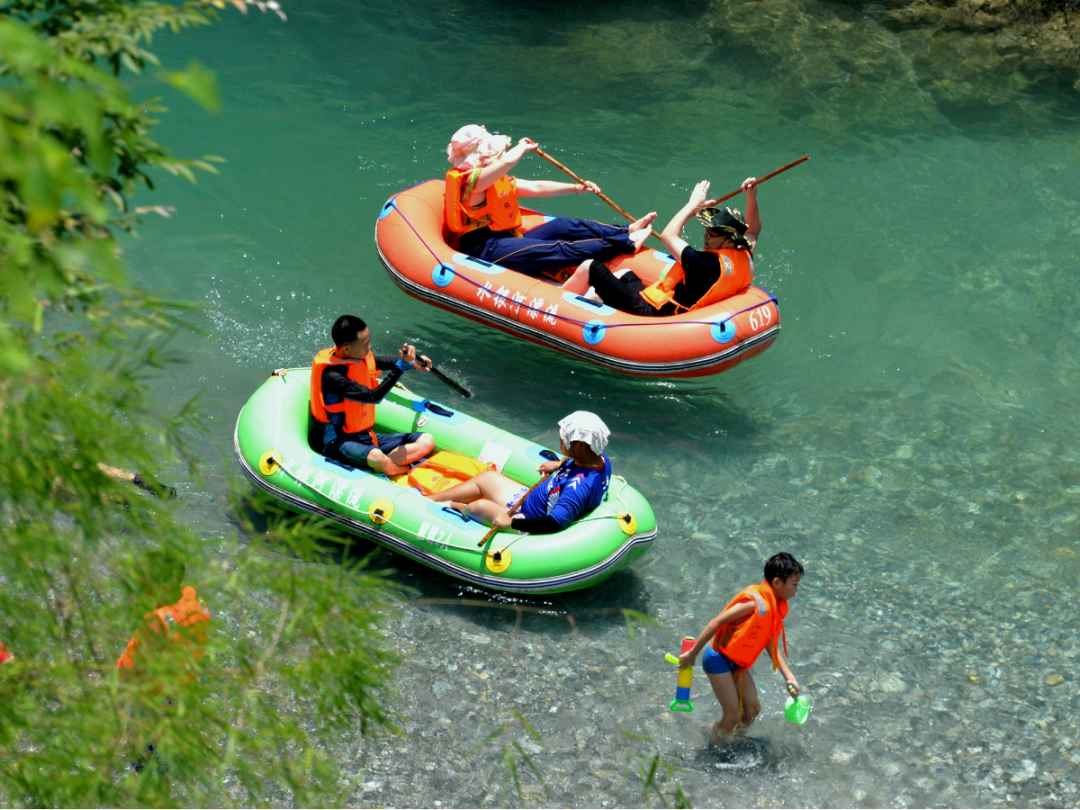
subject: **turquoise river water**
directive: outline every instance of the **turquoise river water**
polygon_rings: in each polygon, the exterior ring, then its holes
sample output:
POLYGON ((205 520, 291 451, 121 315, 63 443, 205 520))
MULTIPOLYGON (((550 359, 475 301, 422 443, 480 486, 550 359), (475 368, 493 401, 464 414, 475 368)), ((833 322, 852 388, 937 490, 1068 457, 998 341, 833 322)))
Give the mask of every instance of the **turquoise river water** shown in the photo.
MULTIPOLYGON (((276 367, 306 365, 343 311, 369 321, 380 352, 410 339, 477 391, 470 412, 551 447, 558 418, 579 407, 599 412, 610 426, 612 463, 653 503, 661 529, 654 549, 632 568, 591 591, 555 598, 497 599, 381 551, 408 599, 391 626, 393 643, 406 657, 395 683, 406 736, 343 740, 340 755, 361 781, 349 801, 361 805, 459 806, 480 803, 492 755, 469 751, 516 708, 535 726, 544 747, 519 736, 543 773, 547 795, 529 775, 524 799, 537 805, 612 806, 644 802, 626 767, 630 754, 662 755, 697 806, 1076 806, 1080 781, 1080 699, 1077 695, 1080 468, 1080 295, 1080 135, 1074 90, 1025 89, 1021 108, 936 108, 917 80, 881 82, 874 55, 889 41, 863 38, 846 68, 810 38, 788 37, 782 63, 754 44, 761 31, 729 36, 715 15, 729 4, 396 2, 303 0, 285 21, 255 13, 154 44, 170 67, 196 58, 218 73, 225 106, 213 117, 172 96, 160 137, 184 156, 223 155, 222 176, 201 175, 197 186, 163 177, 153 203, 177 206, 174 219, 154 221, 127 250, 138 283, 204 305, 208 339, 183 338, 188 363, 159 387, 167 406, 207 391, 211 434, 199 444, 206 482, 184 485, 182 512, 204 529, 209 547, 238 531, 226 508, 229 482, 241 474, 232 452, 233 421, 247 397, 276 367), (456 127, 471 122, 534 139, 629 210, 671 217, 700 178, 724 192, 808 152, 812 161, 762 186, 757 283, 779 297, 784 329, 769 351, 718 377, 689 381, 633 380, 536 347, 408 298, 394 286, 376 258, 372 237, 379 207, 393 192, 446 171, 445 144, 456 127), (755 671, 764 706, 751 742, 734 754, 708 741, 719 710, 699 669, 692 715, 668 712, 676 675, 661 655, 701 629, 742 585, 760 580, 762 561, 779 549, 792 552, 807 568, 786 627, 793 668, 813 706, 806 726, 783 721, 783 680, 762 662, 755 671), (632 608, 657 620, 630 638, 620 616, 605 608, 632 608)), ((593 197, 545 200, 548 212, 617 221, 617 216, 593 197)), ((466 404, 432 378, 411 373, 405 383, 447 404, 466 404)), ((549 165, 528 157, 518 176, 561 179, 549 165)))

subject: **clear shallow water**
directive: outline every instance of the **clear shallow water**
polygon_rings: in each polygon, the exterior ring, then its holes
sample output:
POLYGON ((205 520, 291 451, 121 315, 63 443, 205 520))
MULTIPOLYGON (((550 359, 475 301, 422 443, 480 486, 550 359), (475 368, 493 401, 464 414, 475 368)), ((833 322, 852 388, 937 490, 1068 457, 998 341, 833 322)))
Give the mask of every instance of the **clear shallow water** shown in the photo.
MULTIPOLYGON (((341 754, 364 779, 352 801, 390 805, 468 805, 478 802, 491 757, 467 753, 517 707, 535 725, 546 746, 534 753, 551 794, 529 793, 534 803, 587 806, 641 803, 624 774, 630 748, 674 761, 691 801, 702 805, 1075 805, 1080 747, 1076 677, 1080 478, 1076 392, 1080 369, 1076 268, 1080 254, 1080 130, 1057 114, 1077 101, 1048 92, 997 110, 939 111, 914 82, 897 80, 887 34, 850 45, 848 78, 833 74, 839 48, 789 34, 784 62, 772 64, 761 29, 737 37, 716 29, 722 8, 601 3, 506 10, 500 5, 311 2, 289 9, 290 21, 230 15, 218 27, 159 44, 167 63, 197 58, 219 72, 225 110, 214 118, 175 98, 160 136, 182 154, 225 156, 222 177, 202 176, 197 187, 163 178, 155 203, 177 205, 177 217, 147 226, 127 252, 139 283, 205 304, 210 341, 184 339, 190 362, 160 386, 163 403, 177 404, 205 388, 211 416, 204 485, 187 484, 184 508, 212 539, 235 532, 225 507, 234 418, 249 394, 275 367, 307 364, 343 310, 366 317, 383 352, 412 339, 477 390, 471 413, 553 445, 557 418, 578 407, 598 411, 614 430, 610 452, 618 471, 648 495, 660 520, 661 537, 646 559, 597 589, 556 599, 522 601, 554 612, 516 614, 504 598, 483 609, 446 601, 406 605, 393 629, 406 660, 397 682, 407 738, 379 742, 343 741, 341 754), (785 328, 767 353, 711 380, 631 380, 526 344, 407 298, 385 276, 371 242, 378 209, 391 192, 444 172, 448 134, 469 120, 534 139, 629 210, 671 216, 699 178, 725 192, 808 151, 813 160, 763 187, 757 283, 779 296, 785 328), (707 743, 707 728, 720 716, 699 671, 690 716, 666 711, 676 677, 661 655, 703 626, 781 548, 803 560, 808 572, 787 624, 792 663, 814 706, 801 729, 782 721, 782 681, 762 664, 756 672, 765 712, 752 734, 771 743, 754 768, 732 768, 707 743), (640 609, 660 623, 631 639, 610 607, 640 609), (630 743, 619 732, 646 733, 654 743, 630 743), (1027 116, 1043 123, 1039 128, 1008 123, 1027 116)), ((379 558, 416 597, 435 600, 491 599, 385 552, 379 558)), ((547 202, 551 212, 613 220, 598 200, 567 198, 547 202)), ((428 396, 463 406, 434 379, 411 375, 408 384, 428 396)), ((535 160, 520 175, 557 177, 535 160)))

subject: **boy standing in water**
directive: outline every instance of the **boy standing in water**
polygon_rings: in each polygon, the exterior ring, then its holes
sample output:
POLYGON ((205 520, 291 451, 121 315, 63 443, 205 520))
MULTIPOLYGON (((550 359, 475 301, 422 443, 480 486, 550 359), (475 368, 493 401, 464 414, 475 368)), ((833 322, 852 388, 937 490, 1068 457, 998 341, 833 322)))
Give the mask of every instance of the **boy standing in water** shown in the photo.
POLYGON ((749 670, 763 650, 768 649, 773 662, 773 669, 781 669, 790 695, 797 698, 800 687, 779 648, 781 639, 786 653, 783 619, 788 613, 788 602, 797 592, 804 568, 790 553, 782 552, 770 558, 764 566, 764 580, 761 584, 746 586, 707 626, 691 649, 680 656, 680 668, 692 667, 699 653, 705 649, 702 664, 723 711, 722 719, 712 728, 717 737, 721 731, 730 734, 740 725, 749 726, 761 710, 755 683, 749 670))

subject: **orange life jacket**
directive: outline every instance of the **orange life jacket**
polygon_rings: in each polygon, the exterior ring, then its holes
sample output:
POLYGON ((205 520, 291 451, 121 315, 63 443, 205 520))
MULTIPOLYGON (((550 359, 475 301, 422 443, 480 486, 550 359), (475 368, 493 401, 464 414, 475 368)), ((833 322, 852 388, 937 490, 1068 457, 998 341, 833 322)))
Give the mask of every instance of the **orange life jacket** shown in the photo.
POLYGON ((474 207, 469 206, 468 200, 461 200, 470 172, 459 169, 451 169, 447 173, 445 187, 445 218, 448 229, 458 235, 484 227, 497 231, 515 230, 521 226, 522 220, 517 198, 516 183, 513 177, 505 174, 486 189, 484 202, 474 207))
POLYGON ((4 663, 14 657, 4 646, 2 642, 0 642, 0 664, 4 663))
POLYGON ((323 370, 329 365, 347 365, 347 375, 349 379, 370 389, 376 388, 379 382, 374 355, 369 351, 363 361, 336 357, 334 348, 327 348, 319 352, 314 358, 311 373, 310 396, 310 408, 312 416, 321 423, 328 424, 332 422, 329 414, 343 413, 345 417, 344 432, 349 433, 370 432, 375 423, 375 405, 346 400, 336 404, 326 405, 322 390, 322 380, 323 370))
POLYGON ((418 488, 425 496, 438 493, 470 480, 483 471, 496 469, 494 464, 482 462, 472 458, 446 451, 438 451, 425 461, 410 470, 406 478, 408 486, 418 488))
MULTIPOLYGON (((699 300, 689 307, 685 307, 676 303, 678 311, 694 310, 708 306, 745 290, 753 280, 754 269, 751 251, 742 249, 723 249, 700 252, 717 254, 720 265, 720 275, 718 279, 699 300)), ((640 295, 655 309, 660 309, 668 303, 673 302, 675 288, 685 280, 685 272, 681 264, 675 263, 663 278, 641 291, 640 295)))
POLYGON ((749 585, 726 606, 725 611, 741 602, 752 601, 755 609, 740 624, 728 624, 720 627, 711 643, 714 650, 723 654, 739 667, 750 668, 764 649, 768 648, 773 662, 773 669, 778 669, 777 642, 784 637, 784 651, 786 655, 783 619, 788 613, 787 600, 777 600, 775 593, 767 581, 763 581, 760 585, 749 585))
MULTIPOLYGON (((179 627, 192 628, 186 633, 191 644, 190 659, 193 663, 197 663, 203 655, 202 645, 206 639, 210 615, 205 604, 192 587, 183 587, 181 599, 175 604, 159 608, 147 614, 144 620, 148 620, 150 629, 154 632, 165 635, 170 641, 178 641, 183 637, 179 627)), ((139 630, 134 634, 117 663, 117 669, 131 669, 135 663, 135 658, 141 639, 139 630)))

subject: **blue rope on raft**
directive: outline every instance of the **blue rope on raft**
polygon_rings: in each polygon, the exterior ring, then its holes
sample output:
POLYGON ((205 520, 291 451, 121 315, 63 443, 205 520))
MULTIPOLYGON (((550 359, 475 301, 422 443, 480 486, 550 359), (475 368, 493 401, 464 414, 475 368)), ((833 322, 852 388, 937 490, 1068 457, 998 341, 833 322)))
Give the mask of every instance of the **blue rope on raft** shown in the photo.
MULTIPOLYGON (((493 297, 498 297, 512 305, 537 313, 542 316, 557 319, 584 327, 593 325, 590 321, 584 321, 533 307, 523 302, 517 302, 485 287, 478 282, 459 272, 442 261, 437 254, 395 204, 397 194, 387 202, 402 218, 439 265, 445 268, 458 277, 480 289, 484 289, 493 297)), ((706 325, 711 327, 717 324, 725 324, 739 315, 777 301, 776 297, 769 293, 769 298, 763 301, 740 310, 721 320, 711 321, 679 321, 680 325, 706 325)), ((658 325, 669 325, 662 319, 646 319, 638 323, 628 323, 602 324, 604 328, 634 327, 658 325)))

